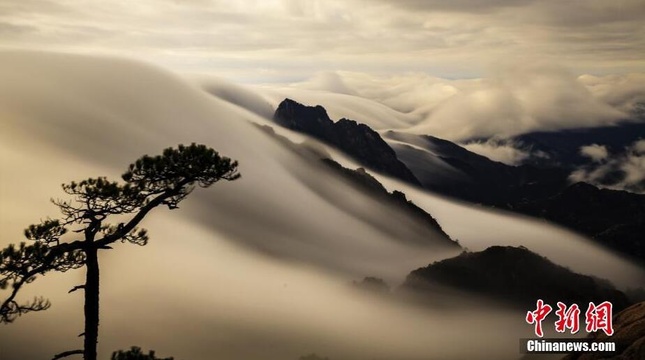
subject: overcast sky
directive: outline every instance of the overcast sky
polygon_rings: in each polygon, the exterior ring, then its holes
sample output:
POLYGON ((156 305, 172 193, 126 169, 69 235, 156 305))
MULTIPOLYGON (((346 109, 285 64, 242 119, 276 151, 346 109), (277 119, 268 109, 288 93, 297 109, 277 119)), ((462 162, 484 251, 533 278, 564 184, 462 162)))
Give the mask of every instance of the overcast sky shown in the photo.
POLYGON ((597 74, 645 72, 645 0, 489 0, 234 0, 112 0, 108 1, 78 0, 0 0, 0 48, 45 49, 75 52, 123 55, 150 61, 181 71, 213 73, 233 80, 253 83, 299 81, 319 71, 341 70, 383 74, 420 72, 444 78, 468 78, 484 76, 495 63, 535 61, 561 64, 576 74, 597 74))

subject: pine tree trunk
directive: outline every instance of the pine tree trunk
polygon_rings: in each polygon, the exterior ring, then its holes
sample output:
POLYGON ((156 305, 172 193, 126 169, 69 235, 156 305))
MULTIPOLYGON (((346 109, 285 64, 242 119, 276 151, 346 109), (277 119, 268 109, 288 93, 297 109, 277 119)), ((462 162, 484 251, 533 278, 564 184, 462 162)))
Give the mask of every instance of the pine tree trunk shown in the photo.
POLYGON ((86 266, 87 270, 86 275, 84 312, 85 318, 84 345, 84 360, 97 360, 97 354, 98 333, 99 319, 99 276, 98 249, 92 246, 91 248, 86 250, 87 259, 86 260, 86 266))

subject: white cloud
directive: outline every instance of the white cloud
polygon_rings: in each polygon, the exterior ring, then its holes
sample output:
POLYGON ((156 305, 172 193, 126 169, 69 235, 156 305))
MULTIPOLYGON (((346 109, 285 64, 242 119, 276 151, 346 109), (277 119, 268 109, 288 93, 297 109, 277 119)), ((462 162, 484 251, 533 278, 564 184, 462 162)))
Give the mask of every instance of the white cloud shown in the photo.
POLYGON ((306 89, 322 90, 340 94, 357 95, 355 91, 349 88, 341 76, 337 72, 326 71, 322 72, 319 72, 315 74, 309 79, 295 86, 306 89))
POLYGON ((588 145, 580 148, 580 154, 591 159, 592 161, 597 162, 601 162, 606 159, 609 155, 607 148, 603 145, 594 144, 588 145))
POLYGON ((473 142, 468 144, 462 145, 465 148, 470 151, 486 157, 492 160, 500 162, 509 165, 520 165, 524 160, 528 159, 531 155, 529 152, 519 149, 509 142, 505 142, 501 143, 494 140, 490 140, 485 142, 473 142))
POLYGON ((447 137, 454 139, 482 136, 510 136, 536 130, 556 130, 565 128, 597 126, 603 124, 611 124, 626 116, 623 112, 594 97, 591 92, 566 70, 560 67, 538 63, 504 66, 491 77, 480 82, 472 89, 466 89, 438 105, 414 131, 421 132, 437 129, 439 124, 443 127, 452 127, 446 133, 447 137))
POLYGON ((576 170, 570 176, 570 180, 575 182, 582 181, 591 183, 598 186, 612 189, 625 190, 638 193, 645 193, 645 140, 639 140, 630 145, 623 153, 611 156, 602 163, 584 167, 576 170))
POLYGON ((632 145, 632 150, 637 156, 645 155, 645 140, 641 140, 636 142, 632 145))

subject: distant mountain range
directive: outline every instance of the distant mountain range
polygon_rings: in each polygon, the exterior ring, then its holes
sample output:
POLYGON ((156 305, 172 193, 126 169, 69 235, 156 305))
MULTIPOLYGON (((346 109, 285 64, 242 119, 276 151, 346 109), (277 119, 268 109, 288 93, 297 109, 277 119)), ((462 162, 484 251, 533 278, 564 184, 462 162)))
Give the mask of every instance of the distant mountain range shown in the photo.
MULTIPOLYGON (((540 155, 527 158, 524 163, 539 166, 573 168, 587 163, 591 160, 580 153, 581 147, 594 144, 604 146, 611 153, 619 153, 624 151, 625 147, 636 141, 645 139, 645 122, 641 121, 623 122, 614 126, 605 126, 590 128, 579 128, 554 131, 544 131, 527 133, 510 138, 504 141, 513 144, 520 149, 532 153, 539 153, 540 155)), ((489 139, 473 139, 465 142, 483 142, 489 139)))
POLYGON ((509 208, 511 204, 525 200, 542 198, 553 194, 567 185, 568 170, 557 168, 543 168, 530 165, 525 165, 516 167, 497 162, 470 151, 450 141, 428 135, 424 136, 407 134, 390 131, 384 134, 399 157, 412 171, 426 189, 463 200, 503 208, 509 208))
POLYGON ((589 236, 603 245, 639 261, 645 261, 645 253, 642 236, 645 225, 645 196, 627 192, 601 189, 589 184, 571 184, 569 177, 572 170, 590 160, 580 154, 580 147, 593 144, 606 146, 608 151, 619 151, 645 136, 645 123, 626 123, 621 126, 568 130, 551 133, 538 132, 517 136, 509 141, 543 155, 520 166, 511 166, 474 153, 455 143, 429 135, 417 135, 391 131, 384 132, 383 137, 366 125, 345 118, 335 122, 331 120, 322 106, 307 106, 286 98, 279 105, 274 114, 274 121, 281 126, 312 136, 344 152, 369 169, 394 177, 431 191, 458 199, 513 211, 552 221, 589 236))

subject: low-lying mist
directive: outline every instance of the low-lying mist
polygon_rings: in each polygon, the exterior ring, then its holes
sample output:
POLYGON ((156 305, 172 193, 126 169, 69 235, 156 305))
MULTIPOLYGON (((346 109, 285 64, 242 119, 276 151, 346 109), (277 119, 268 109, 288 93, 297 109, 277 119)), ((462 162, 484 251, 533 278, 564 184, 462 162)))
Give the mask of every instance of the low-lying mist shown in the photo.
MULTIPOLYGON (((379 276, 396 286, 413 269, 455 254, 432 236, 410 230, 382 204, 361 193, 323 169, 304 160, 253 124, 268 124, 260 108, 244 109, 238 105, 258 103, 233 90, 228 96, 239 99, 233 105, 164 70, 121 59, 79 57, 61 54, 8 52, 0 54, 0 246, 20 242, 25 226, 58 214, 48 198, 64 197, 59 184, 104 175, 116 180, 129 163, 144 154, 157 154, 164 148, 182 143, 201 142, 240 162, 241 180, 194 191, 178 210, 157 209, 144 221, 152 240, 143 248, 119 243, 101 256, 101 320, 99 346, 101 358, 107 359, 112 351, 137 345, 177 359, 288 360, 314 352, 334 359, 382 359, 473 358, 518 359, 518 339, 532 334, 522 312, 487 306, 458 305, 466 300, 455 296, 450 307, 419 308, 356 291, 347 284, 364 276, 379 276)), ((400 189, 439 220, 445 231, 473 251, 491 244, 522 244, 572 269, 603 276, 623 285, 643 280, 641 271, 566 231, 503 214, 494 214, 426 194, 379 176, 389 189, 400 189)), ((66 291, 83 281, 83 271, 46 275, 27 287, 23 299, 39 294, 50 298, 54 306, 45 312, 29 314, 0 329, 0 358, 8 360, 47 358, 62 351, 77 348, 82 341, 76 336, 82 331, 82 298, 66 291)), ((333 157, 347 166, 354 164, 330 148, 333 157)), ((302 137, 280 129, 280 133, 297 140, 302 137)))

